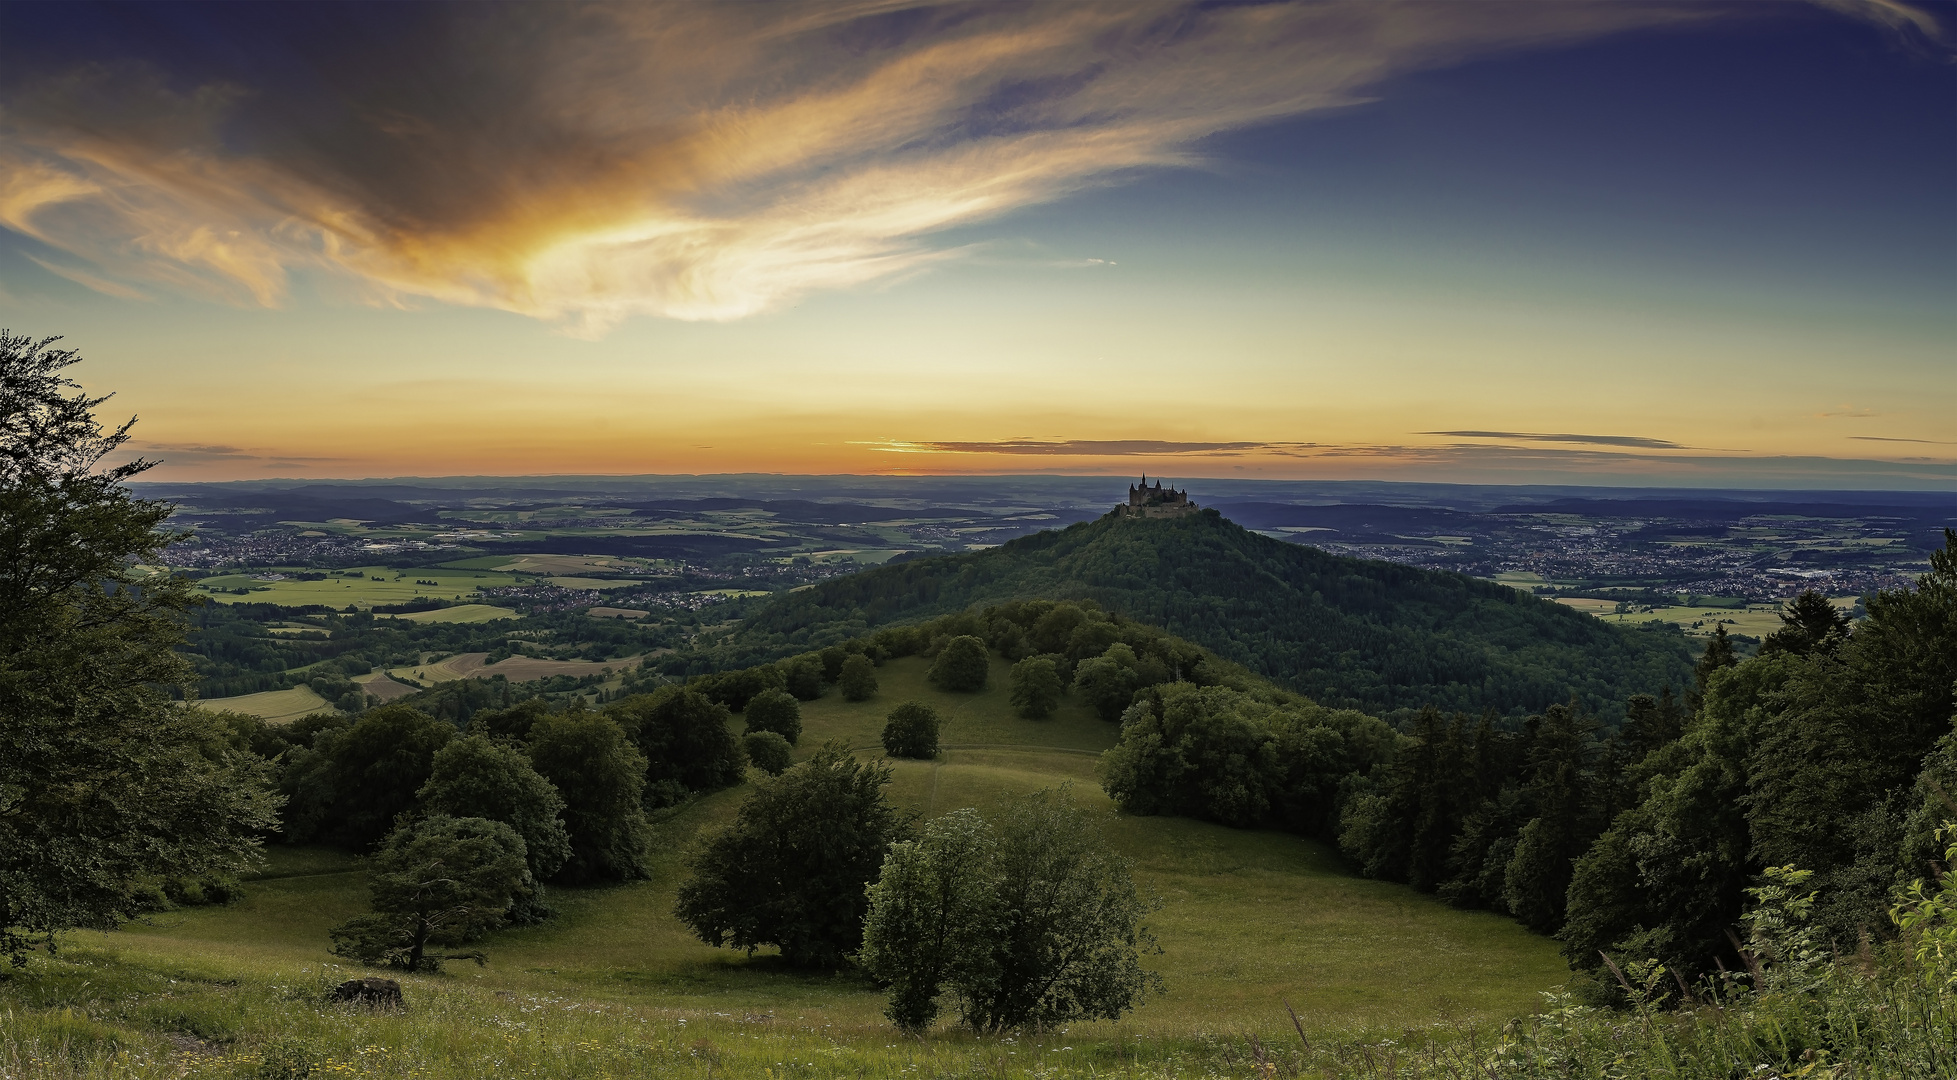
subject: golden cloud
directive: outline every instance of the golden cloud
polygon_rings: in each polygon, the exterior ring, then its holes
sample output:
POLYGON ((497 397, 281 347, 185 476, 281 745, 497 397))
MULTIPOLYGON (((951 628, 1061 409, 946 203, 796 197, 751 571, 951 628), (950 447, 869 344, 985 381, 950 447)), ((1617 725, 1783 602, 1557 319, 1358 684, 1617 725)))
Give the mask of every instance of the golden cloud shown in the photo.
POLYGON ((213 79, 192 89, 151 68, 87 64, 13 97, 0 115, 0 224, 94 266, 107 292, 142 282, 242 303, 278 305, 297 270, 346 275, 380 303, 425 299, 506 309, 597 333, 636 313, 699 321, 744 318, 810 293, 890 278, 959 254, 941 234, 1148 168, 1195 164, 1195 142, 1217 132, 1356 102, 1387 77, 1491 52, 1572 41, 1642 25, 1704 17, 1703 7, 1609 4, 989 5, 865 3, 799 6, 680 4, 466 8, 406 71, 360 57, 323 76, 340 96, 331 108, 213 79))

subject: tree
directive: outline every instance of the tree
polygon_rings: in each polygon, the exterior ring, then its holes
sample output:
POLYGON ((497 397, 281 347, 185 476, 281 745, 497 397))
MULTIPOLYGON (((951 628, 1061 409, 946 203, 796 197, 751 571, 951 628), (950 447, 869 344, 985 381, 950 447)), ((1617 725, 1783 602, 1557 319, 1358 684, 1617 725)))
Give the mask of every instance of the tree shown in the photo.
POLYGON ((919 841, 894 843, 870 892, 859 965, 889 988, 885 1015, 908 1034, 928 1029, 939 1015, 939 997, 947 982, 981 962, 997 934, 997 883, 992 875, 997 846, 994 832, 975 809, 955 810, 927 824, 919 841))
POLYGON ((875 666, 870 658, 862 654, 851 654, 844 661, 841 668, 838 684, 845 700, 853 702, 867 700, 877 692, 878 684, 874 674, 875 666))
POLYGON ((1524 796, 1537 815, 1522 828, 1504 875, 1503 898, 1509 911, 1531 928, 1548 934, 1561 926, 1575 861, 1585 853, 1601 830, 1596 818, 1599 807, 1592 797, 1595 723, 1572 705, 1546 709, 1530 754, 1530 778, 1524 796))
POLYGON ((105 432, 93 414, 106 398, 89 398, 61 372, 79 361, 78 354, 0 330, 0 949, 21 964, 27 936, 81 927, 110 928, 135 913, 131 885, 150 877, 198 877, 242 871, 256 856, 261 833, 274 825, 276 805, 262 760, 231 745, 221 718, 171 701, 170 690, 192 690, 189 665, 173 649, 184 637, 183 612, 194 603, 186 580, 144 571, 179 534, 161 531, 173 507, 133 497, 124 483, 155 464, 141 459, 115 467, 103 463, 126 443, 133 421, 105 432))
POLYGON ((408 810, 432 772, 434 754, 456 736, 455 727, 402 703, 369 710, 348 727, 321 730, 309 751, 292 751, 280 783, 291 797, 284 827, 289 843, 323 842, 363 850, 380 841, 393 826, 397 816, 408 810))
POLYGON ((526 740, 532 727, 549 712, 548 703, 542 698, 532 698, 507 708, 477 712, 470 717, 466 729, 469 733, 515 742, 526 740))
POLYGON ((1160 952, 1141 920, 1156 906, 1138 896, 1128 864, 1111 853, 1092 822, 1063 789, 1043 791, 1015 803, 995 832, 972 810, 935 821, 918 844, 894 847, 871 894, 862 958, 867 968, 891 985, 887 1015, 908 1031, 922 1030, 937 1016, 937 996, 948 990, 958 999, 962 1020, 976 1031, 1043 1030, 1082 1020, 1117 1019, 1162 986, 1159 975, 1140 968, 1142 952, 1160 952))
POLYGON ((925 760, 938 756, 940 719, 934 709, 921 702, 909 701, 900 705, 889 714, 882 736, 882 742, 888 755, 925 760))
POLYGON ((1135 657, 1131 647, 1118 643, 1110 647, 1100 656, 1080 661, 1074 672, 1074 687, 1103 720, 1113 722, 1120 719, 1123 712, 1134 698, 1139 682, 1135 670, 1135 657))
POLYGON ((757 695, 749 704, 745 714, 747 732, 773 732, 780 735, 791 745, 797 742, 802 729, 800 704, 794 696, 785 691, 771 690, 757 695))
POLYGON ((653 694, 637 695, 611 705, 605 711, 628 733, 647 762, 645 804, 652 808, 674 805, 692 792, 716 790, 742 782, 746 763, 739 743, 728 727, 729 709, 688 688, 667 688, 653 694))
POLYGON ((713 838, 691 860, 691 877, 680 886, 675 913, 707 944, 753 950, 765 945, 777 946, 786 962, 799 967, 836 968, 859 946, 867 903, 866 886, 876 877, 892 842, 905 838, 909 821, 888 802, 883 789, 891 777, 888 764, 858 762, 841 742, 823 745, 810 760, 759 786, 741 806, 734 824, 713 838))
POLYGON ((540 720, 532 729, 528 748, 534 768, 565 797, 564 819, 572 851, 560 874, 562 880, 573 883, 631 880, 647 876, 646 856, 650 833, 641 805, 647 764, 617 723, 605 716, 575 709, 540 720))
POLYGON ((417 794, 418 809, 427 814, 463 818, 482 818, 510 826, 524 841, 528 868, 535 880, 546 880, 558 871, 570 857, 569 837, 561 818, 566 803, 555 787, 536 771, 528 757, 519 750, 476 734, 452 741, 435 753, 429 780, 417 794))
POLYGON ((1761 653, 1787 652, 1805 656, 1817 650, 1833 651, 1849 635, 1850 615, 1834 607, 1825 597, 1815 590, 1805 590, 1780 615, 1783 626, 1767 637, 1761 644, 1761 653))
POLYGON ((1056 666, 1051 659, 1036 656, 1020 660, 1011 670, 1008 700, 1022 718, 1043 719, 1058 705, 1063 689, 1056 666))
POLYGON ((471 959, 483 963, 483 953, 431 951, 469 943, 504 924, 514 903, 533 894, 536 885, 527 868, 523 840, 508 825, 480 818, 435 815, 394 830, 373 860, 369 876, 373 912, 350 919, 329 931, 335 955, 409 971, 438 971, 444 959, 471 959))
POLYGON ((989 672, 989 656, 984 642, 974 635, 959 635, 946 642, 927 674, 928 680, 941 689, 959 692, 976 692, 985 688, 989 672))
POLYGON ((771 776, 778 776, 793 764, 792 748, 786 739, 774 731, 753 731, 743 736, 743 746, 750 762, 771 776))
POLYGON ((782 672, 783 688, 797 699, 806 701, 815 700, 821 696, 824 670, 823 662, 819 656, 810 654, 796 657, 784 661, 779 665, 782 672))

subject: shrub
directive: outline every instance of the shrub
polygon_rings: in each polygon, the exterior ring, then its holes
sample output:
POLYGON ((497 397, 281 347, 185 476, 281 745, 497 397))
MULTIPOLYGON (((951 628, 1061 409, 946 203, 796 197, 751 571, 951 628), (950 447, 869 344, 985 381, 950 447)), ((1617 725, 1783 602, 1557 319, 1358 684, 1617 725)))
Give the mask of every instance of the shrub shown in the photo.
POLYGON ((1052 660, 1042 657, 1030 657, 1017 662, 1011 670, 1008 700, 1022 718, 1041 719, 1049 715, 1060 699, 1063 689, 1056 667, 1052 660))
POLYGON ((775 731, 751 731, 743 737, 743 745, 750 763, 772 776, 778 776, 793 764, 792 749, 788 741, 775 731))
POLYGON ((692 875, 680 888, 675 913, 707 944, 753 950, 763 945, 776 945, 790 965, 837 968, 860 944, 868 883, 876 877, 891 843, 907 831, 906 819, 887 802, 883 789, 891 777, 888 764, 857 762, 843 743, 828 743, 807 762, 758 787, 743 804, 733 825, 712 839, 692 861, 692 875))
POLYGON ((882 742, 889 756, 922 759, 934 759, 939 751, 939 736, 940 720, 934 709, 922 702, 910 701, 900 705, 888 715, 887 722, 882 734, 882 742))
POLYGON ((983 641, 976 636, 960 635, 947 641, 926 676, 934 684, 945 691, 974 692, 984 689, 987 681, 989 666, 988 652, 983 641))
POLYGON ((745 714, 747 732, 774 732, 791 744, 798 742, 802 727, 800 704, 794 696, 784 691, 770 690, 758 695, 750 702, 745 714))
POLYGON ((878 685, 874 672, 875 666, 871 658, 863 654, 852 654, 842 664, 838 684, 845 700, 855 702, 867 700, 877 692, 878 685))

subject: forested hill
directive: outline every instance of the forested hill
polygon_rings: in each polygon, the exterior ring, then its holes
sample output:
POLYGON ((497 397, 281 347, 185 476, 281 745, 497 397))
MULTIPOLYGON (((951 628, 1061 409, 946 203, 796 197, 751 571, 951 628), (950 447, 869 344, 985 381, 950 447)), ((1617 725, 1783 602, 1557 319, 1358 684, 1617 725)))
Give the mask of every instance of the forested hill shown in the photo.
POLYGON ((1690 686, 1692 647, 1675 629, 1624 630, 1492 582, 1393 564, 1342 557, 1256 534, 1207 509, 1186 517, 1153 521, 1110 517, 1016 540, 989 551, 908 561, 829 581, 785 596, 747 620, 728 644, 732 653, 754 656, 841 639, 874 627, 1011 599, 1090 599, 1119 614, 1161 626, 1331 706, 1382 712, 1428 705, 1477 713, 1490 707, 1505 715, 1533 712, 1575 696, 1606 721, 1615 720, 1630 694, 1690 686))

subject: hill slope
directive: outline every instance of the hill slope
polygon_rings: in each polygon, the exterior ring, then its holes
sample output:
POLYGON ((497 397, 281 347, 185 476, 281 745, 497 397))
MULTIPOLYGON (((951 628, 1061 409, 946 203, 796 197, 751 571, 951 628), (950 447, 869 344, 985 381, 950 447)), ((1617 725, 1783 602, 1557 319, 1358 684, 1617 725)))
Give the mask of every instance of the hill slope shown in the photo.
POLYGON ((1382 712, 1431 705, 1474 712, 1492 708, 1504 715, 1535 711, 1575 695, 1600 716, 1614 718, 1630 694, 1689 685, 1691 647, 1677 631, 1620 629, 1500 585, 1460 575, 1337 556, 1247 531, 1212 510, 1182 518, 1148 521, 1109 517, 1027 537, 984 552, 915 560, 839 578, 780 598, 746 621, 728 644, 732 654, 754 657, 836 640, 870 628, 1012 599, 1089 599, 1130 618, 1156 624, 1331 706, 1382 712))

